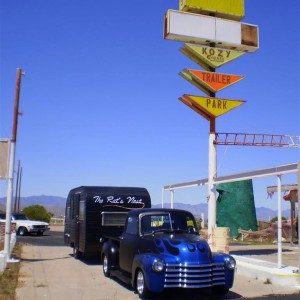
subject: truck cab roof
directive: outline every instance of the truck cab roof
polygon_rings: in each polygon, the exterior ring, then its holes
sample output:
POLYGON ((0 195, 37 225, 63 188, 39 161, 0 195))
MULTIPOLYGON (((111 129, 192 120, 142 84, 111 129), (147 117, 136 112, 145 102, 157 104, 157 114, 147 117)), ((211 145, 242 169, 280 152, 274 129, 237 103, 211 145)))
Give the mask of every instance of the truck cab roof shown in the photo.
POLYGON ((185 210, 178 209, 162 208, 145 208, 143 209, 138 209, 130 211, 128 214, 133 215, 145 214, 150 213, 180 213, 191 214, 191 213, 185 210))
MULTIPOLYGON (((25 214, 21 213, 13 213, 11 214, 12 220, 28 220, 28 218, 25 214)), ((1 213, 0 216, 0 220, 4 220, 6 219, 6 215, 5 213, 1 213)))

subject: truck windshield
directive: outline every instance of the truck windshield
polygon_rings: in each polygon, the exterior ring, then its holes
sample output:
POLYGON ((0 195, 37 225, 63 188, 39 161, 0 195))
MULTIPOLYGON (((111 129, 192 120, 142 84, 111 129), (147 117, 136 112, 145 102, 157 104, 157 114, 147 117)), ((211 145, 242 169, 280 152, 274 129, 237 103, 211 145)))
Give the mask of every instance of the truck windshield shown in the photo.
POLYGON ((16 220, 28 220, 27 216, 23 215, 12 215, 13 219, 16 220))
POLYGON ((141 217, 141 234, 152 234, 158 232, 171 232, 175 231, 179 232, 189 232, 194 233, 198 232, 193 216, 185 212, 172 212, 168 213, 163 213, 147 214, 141 217))

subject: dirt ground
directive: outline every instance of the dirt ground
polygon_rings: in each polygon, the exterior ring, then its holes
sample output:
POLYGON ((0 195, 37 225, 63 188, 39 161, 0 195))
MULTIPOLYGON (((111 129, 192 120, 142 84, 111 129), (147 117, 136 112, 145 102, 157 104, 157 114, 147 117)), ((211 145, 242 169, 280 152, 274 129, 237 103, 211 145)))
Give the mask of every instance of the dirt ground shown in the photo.
MULTIPOLYGON (((117 280, 105 278, 102 273, 102 267, 97 260, 77 260, 72 257, 72 249, 63 244, 63 227, 59 226, 55 226, 51 231, 44 236, 40 237, 26 237, 21 241, 24 243, 19 281, 19 286, 17 290, 17 300, 34 300, 47 299, 51 300, 70 299, 75 300, 86 299, 113 300, 139 299, 138 295, 129 287, 124 285, 117 280)), ((296 291, 291 287, 287 287, 264 283, 264 282, 239 275, 240 276, 236 276, 234 285, 232 289, 223 299, 234 299, 246 297, 256 297, 265 295, 284 294, 288 294, 296 291)), ((178 292, 168 292, 155 299, 199 299, 199 292, 188 291, 188 297, 180 291, 178 292)), ((209 295, 203 294, 200 299, 210 299, 209 295)))

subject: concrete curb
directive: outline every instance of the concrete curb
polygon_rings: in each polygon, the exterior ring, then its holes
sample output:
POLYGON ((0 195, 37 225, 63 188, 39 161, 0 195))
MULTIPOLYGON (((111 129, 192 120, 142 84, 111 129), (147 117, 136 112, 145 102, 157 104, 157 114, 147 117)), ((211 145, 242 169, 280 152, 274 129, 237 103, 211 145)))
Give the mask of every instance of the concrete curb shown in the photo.
POLYGON ((237 264, 237 274, 245 275, 246 276, 264 281, 265 283, 269 283, 281 285, 286 287, 290 285, 294 289, 300 290, 300 280, 299 269, 295 267, 289 266, 282 266, 282 268, 278 268, 276 263, 268 262, 252 258, 233 255, 236 260, 237 264))
MULTIPOLYGON (((7 253, 3 252, 5 251, 4 250, 0 251, 0 273, 3 273, 6 268, 8 260, 8 256, 7 253)), ((16 237, 16 233, 12 233, 11 235, 10 248, 10 255, 11 255, 16 243, 17 238, 16 237)))

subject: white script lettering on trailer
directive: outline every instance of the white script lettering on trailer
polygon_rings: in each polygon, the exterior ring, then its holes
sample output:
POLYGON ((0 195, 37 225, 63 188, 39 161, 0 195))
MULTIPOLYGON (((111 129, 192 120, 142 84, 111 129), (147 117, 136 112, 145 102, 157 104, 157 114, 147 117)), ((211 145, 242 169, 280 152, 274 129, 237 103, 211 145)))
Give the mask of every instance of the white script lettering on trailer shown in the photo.
POLYGON ((94 203, 105 203, 122 204, 127 203, 138 204, 143 203, 143 198, 137 199, 133 196, 130 196, 126 197, 126 200, 128 201, 124 201, 121 197, 116 198, 113 196, 109 196, 105 198, 107 199, 103 199, 103 197, 97 195, 93 197, 94 201, 94 203))

